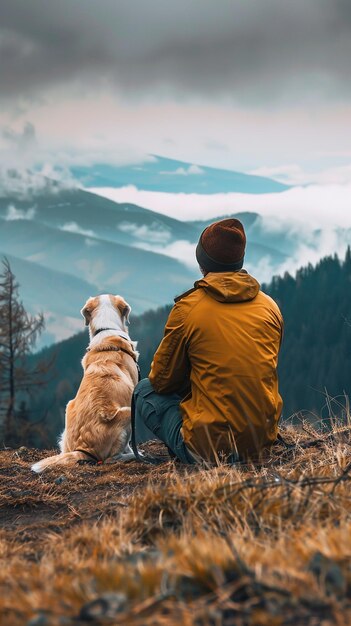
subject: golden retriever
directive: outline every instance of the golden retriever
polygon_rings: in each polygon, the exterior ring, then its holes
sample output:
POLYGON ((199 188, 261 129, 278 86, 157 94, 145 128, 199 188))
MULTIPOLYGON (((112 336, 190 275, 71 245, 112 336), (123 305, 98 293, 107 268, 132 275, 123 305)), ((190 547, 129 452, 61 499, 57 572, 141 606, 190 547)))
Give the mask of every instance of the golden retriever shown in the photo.
POLYGON ((37 473, 53 465, 69 465, 81 460, 100 462, 110 459, 128 460, 135 457, 129 445, 131 433, 131 400, 133 391, 138 379, 138 355, 135 342, 131 341, 126 327, 131 309, 127 302, 119 295, 101 295, 88 299, 81 312, 85 319, 85 324, 89 326, 90 342, 86 354, 82 360, 84 375, 75 398, 68 403, 66 408, 65 429, 59 441, 61 453, 44 459, 34 464, 31 469, 37 473))

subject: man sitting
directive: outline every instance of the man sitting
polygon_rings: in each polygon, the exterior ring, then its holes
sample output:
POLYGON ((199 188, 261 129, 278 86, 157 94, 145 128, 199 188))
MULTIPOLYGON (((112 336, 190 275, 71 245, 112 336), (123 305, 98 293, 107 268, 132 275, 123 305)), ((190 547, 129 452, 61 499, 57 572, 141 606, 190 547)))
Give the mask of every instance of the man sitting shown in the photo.
POLYGON ((282 408, 282 401, 278 391, 277 364, 283 329, 283 319, 278 306, 269 296, 263 293, 257 280, 243 269, 246 240, 243 226, 238 219, 225 219, 212 224, 202 232, 195 254, 204 278, 195 283, 194 288, 177 298, 167 321, 164 337, 155 353, 149 376, 137 385, 134 396, 135 404, 136 434, 145 426, 169 447, 170 453, 184 463, 226 461, 255 458, 275 441, 282 408))

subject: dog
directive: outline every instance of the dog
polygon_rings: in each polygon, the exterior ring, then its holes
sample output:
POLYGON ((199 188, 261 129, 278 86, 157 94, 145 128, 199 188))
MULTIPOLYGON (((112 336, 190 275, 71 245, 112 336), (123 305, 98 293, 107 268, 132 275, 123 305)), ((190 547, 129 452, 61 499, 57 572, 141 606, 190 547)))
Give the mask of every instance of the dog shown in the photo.
POLYGON ((109 459, 126 461, 135 458, 129 444, 131 436, 131 401, 134 388, 138 381, 138 353, 136 349, 137 343, 131 340, 127 328, 131 307, 120 295, 105 295, 89 298, 81 311, 89 330, 90 340, 87 352, 81 361, 84 373, 76 398, 67 403, 64 429, 59 442, 61 453, 44 459, 34 464, 31 469, 38 473, 51 466, 72 465, 78 461, 103 462, 109 459))

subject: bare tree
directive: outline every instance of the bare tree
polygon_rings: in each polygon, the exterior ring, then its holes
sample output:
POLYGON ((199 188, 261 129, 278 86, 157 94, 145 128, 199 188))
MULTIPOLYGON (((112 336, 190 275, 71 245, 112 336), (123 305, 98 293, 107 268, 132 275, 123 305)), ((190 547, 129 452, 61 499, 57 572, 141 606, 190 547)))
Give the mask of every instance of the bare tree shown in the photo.
POLYGON ((19 396, 29 392, 32 387, 42 384, 43 367, 40 365, 34 369, 28 367, 27 358, 38 337, 44 329, 44 319, 42 313, 35 316, 28 314, 19 298, 19 286, 11 269, 8 259, 3 258, 3 271, 0 275, 0 407, 3 429, 3 440, 7 443, 11 443, 18 438, 17 426, 15 418, 16 412, 16 403, 19 396))

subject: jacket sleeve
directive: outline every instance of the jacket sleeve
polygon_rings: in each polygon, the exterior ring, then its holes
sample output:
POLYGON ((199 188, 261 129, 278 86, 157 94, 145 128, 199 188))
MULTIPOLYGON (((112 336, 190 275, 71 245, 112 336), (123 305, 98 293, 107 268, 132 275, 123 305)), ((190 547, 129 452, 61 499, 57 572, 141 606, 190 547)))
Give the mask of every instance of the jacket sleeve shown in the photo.
POLYGON ((184 323, 186 315, 181 301, 175 305, 171 311, 166 324, 164 336, 154 356, 149 377, 151 383, 157 393, 171 393, 176 392, 183 396, 189 390, 190 384, 190 364, 187 352, 187 341, 184 323))

